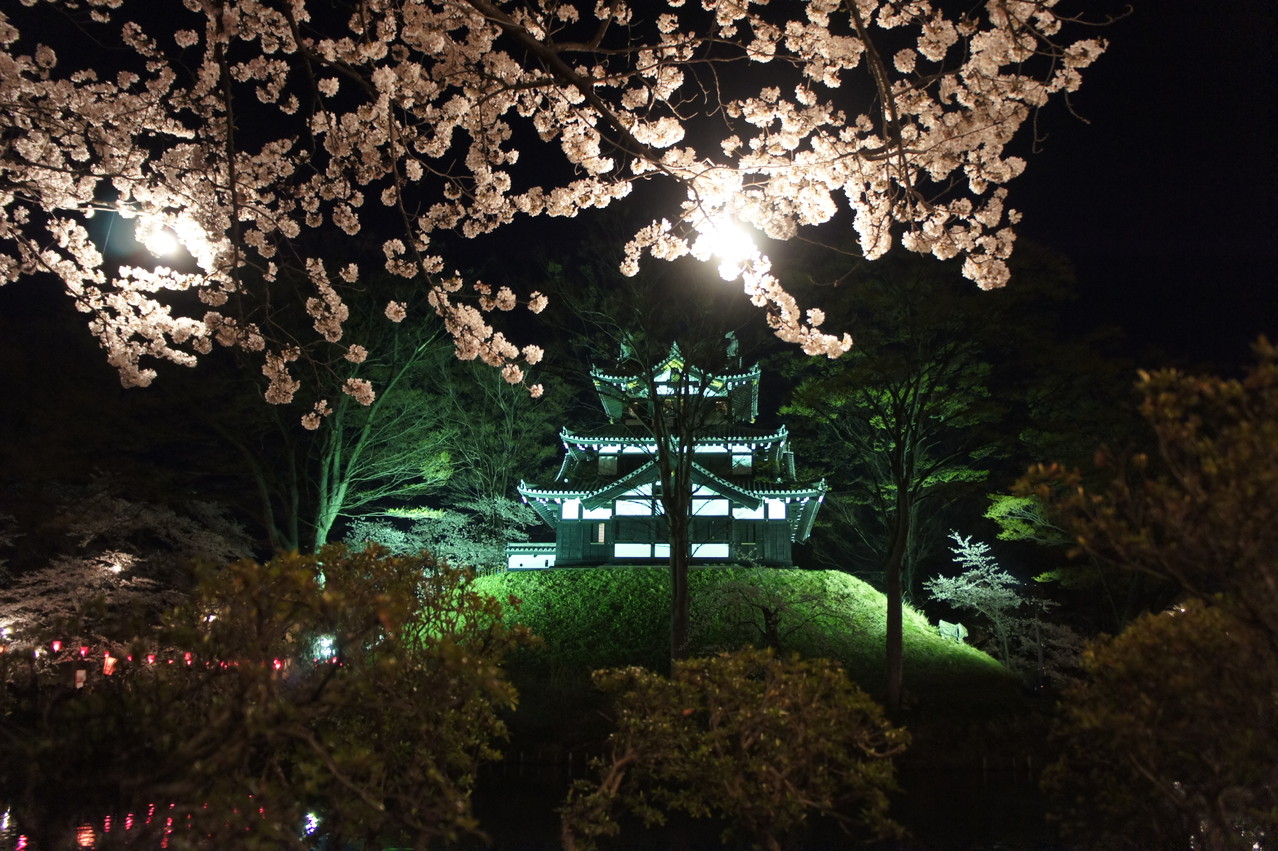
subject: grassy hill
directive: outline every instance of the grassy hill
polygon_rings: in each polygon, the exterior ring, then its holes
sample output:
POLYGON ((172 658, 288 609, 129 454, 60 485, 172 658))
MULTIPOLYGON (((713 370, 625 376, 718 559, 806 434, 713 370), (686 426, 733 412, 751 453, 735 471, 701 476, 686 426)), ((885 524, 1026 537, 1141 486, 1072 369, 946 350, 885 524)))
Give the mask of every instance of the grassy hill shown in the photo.
MULTIPOLYGON (((512 672, 532 714, 564 712, 567 705, 586 710, 589 672, 597 668, 638 665, 660 670, 669 656, 669 571, 663 566, 508 572, 479 578, 478 589, 503 600, 513 597, 521 601, 510 614, 545 640, 545 646, 513 660, 512 672)), ((858 579, 841 572, 767 568, 714 568, 695 568, 690 572, 693 653, 699 655, 746 645, 775 646, 780 652, 837 658, 867 693, 880 694, 884 686, 885 600, 882 594, 858 579)), ((905 679, 911 704, 944 713, 1000 703, 1017 694, 1019 682, 993 659, 974 647, 943 640, 923 615, 907 607, 904 616, 905 679)))

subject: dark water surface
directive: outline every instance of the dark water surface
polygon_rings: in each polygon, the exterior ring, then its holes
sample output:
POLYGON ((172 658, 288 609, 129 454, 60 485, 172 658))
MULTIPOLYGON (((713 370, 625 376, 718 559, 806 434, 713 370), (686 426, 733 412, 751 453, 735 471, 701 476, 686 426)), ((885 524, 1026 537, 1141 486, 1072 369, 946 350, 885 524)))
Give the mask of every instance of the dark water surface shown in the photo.
MULTIPOLYGON (((1025 766, 977 767, 970 770, 905 771, 899 779, 905 792, 893 799, 893 817, 911 832, 909 841, 865 845, 842 833, 834 823, 817 820, 802 836, 793 837, 788 847, 801 851, 824 851, 868 847, 877 851, 1065 851, 1044 818, 1045 802, 1025 766)), ((515 761, 492 766, 483 774, 475 799, 475 812, 489 837, 487 842, 475 840, 456 845, 457 851, 557 851, 561 846, 557 809, 574 774, 581 777, 581 767, 520 765, 515 761)), ((64 851, 77 848, 165 848, 165 829, 181 834, 181 817, 169 820, 168 805, 144 805, 131 812, 102 815, 100 809, 71 821, 76 827, 60 831, 49 848, 38 848, 30 837, 30 827, 18 826, 0 801, 0 851, 64 851)), ((602 844, 604 851, 691 851, 720 848, 721 823, 675 817, 666 827, 650 829, 635 821, 623 821, 621 835, 602 844)), ((317 851, 348 851, 316 844, 317 851)))

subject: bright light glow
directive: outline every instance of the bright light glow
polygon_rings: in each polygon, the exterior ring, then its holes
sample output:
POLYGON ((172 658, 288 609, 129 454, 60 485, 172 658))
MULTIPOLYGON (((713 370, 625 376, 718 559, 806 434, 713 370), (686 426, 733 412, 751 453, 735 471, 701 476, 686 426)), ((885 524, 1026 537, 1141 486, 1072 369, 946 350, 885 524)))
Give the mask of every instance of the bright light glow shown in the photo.
POLYGON ((307 813, 303 824, 304 836, 308 836, 314 833, 318 828, 320 824, 320 818, 314 813, 307 813))
POLYGON ((750 234, 734 220, 727 218, 721 218, 710 222, 702 235, 707 240, 710 253, 726 265, 739 266, 747 259, 757 253, 757 248, 750 234))
POLYGON ((137 215, 131 211, 121 210, 120 215, 125 218, 138 217, 134 232, 135 239, 145 247, 148 252, 157 257, 167 257, 178 253, 179 249, 185 249, 202 269, 210 272, 216 263, 216 250, 203 227, 186 213, 149 214, 137 215))
POLYGON ((334 649, 335 647, 335 639, 330 636, 320 636, 315 643, 315 652, 316 658, 327 659, 335 655, 334 649))
POLYGON ((159 229, 144 243, 148 251, 157 257, 168 257, 174 255, 180 247, 176 236, 168 229, 159 229))

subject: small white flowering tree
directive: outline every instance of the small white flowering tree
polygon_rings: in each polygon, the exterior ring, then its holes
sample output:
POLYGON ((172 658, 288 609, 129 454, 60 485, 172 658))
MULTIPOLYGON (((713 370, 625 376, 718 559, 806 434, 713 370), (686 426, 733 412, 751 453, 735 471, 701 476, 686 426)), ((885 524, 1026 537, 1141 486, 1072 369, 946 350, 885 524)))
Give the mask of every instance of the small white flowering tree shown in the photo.
MULTIPOLYGON (((545 298, 448 275, 441 235, 482 236, 525 216, 570 216, 623 199, 639 181, 674 184, 683 196, 632 237, 622 269, 633 275, 642 256, 718 258, 780 336, 811 354, 837 355, 851 347, 850 336, 823 333, 820 310, 802 311, 740 228, 786 240, 843 214, 851 219, 846 249, 874 260, 894 244, 942 258, 964 256, 964 274, 986 289, 1004 284, 1019 214, 1007 206, 1006 184, 1026 168, 1008 146, 1042 106, 1073 91, 1105 46, 1099 39, 1072 39, 1057 0, 989 0, 953 15, 930 0, 814 0, 806 3, 670 2, 655 16, 625 2, 458 0, 228 0, 164 5, 118 0, 31 0, 0 14, 0 284, 37 273, 54 277, 83 312, 126 386, 152 382, 154 359, 189 365, 217 344, 254 351, 270 381, 267 401, 289 403, 300 385, 289 366, 305 356, 329 362, 347 351, 342 329, 351 312, 341 292, 362 281, 370 260, 334 249, 333 234, 381 233, 377 265, 421 284, 463 358, 482 358, 518 384, 541 350, 517 347, 487 322, 489 312, 545 306, 545 298), (156 255, 180 245, 191 257, 185 270, 129 265, 109 270, 87 220, 103 212, 134 221, 138 240, 156 255), (304 340, 273 333, 270 311, 238 311, 241 295, 266 292, 288 270, 302 276, 311 292, 283 303, 259 297, 254 304, 305 311, 315 335, 304 340)), ((341 388, 359 402, 370 403, 375 388, 358 383, 341 388)), ((386 317, 402 320, 405 304, 388 299, 386 317)))
POLYGON ((965 568, 963 573, 954 577, 935 577, 925 582, 924 586, 933 600, 949 603, 955 607, 975 611, 989 626, 997 656, 1004 665, 1011 667, 1011 637, 1020 619, 1018 612, 1028 602, 1019 590, 1020 580, 1000 568, 990 552, 989 545, 951 531, 950 537, 958 545, 950 548, 955 555, 955 562, 965 568))
POLYGON ((998 566, 987 544, 951 531, 950 538, 957 544, 950 549, 955 555, 954 561, 965 569, 955 577, 934 577, 923 584, 933 600, 975 612, 989 629, 988 647, 1008 669, 1061 681, 1074 666, 1082 645, 1082 639, 1067 627, 1044 620, 1043 615, 1055 606, 1054 602, 1026 594, 1019 579, 998 566))

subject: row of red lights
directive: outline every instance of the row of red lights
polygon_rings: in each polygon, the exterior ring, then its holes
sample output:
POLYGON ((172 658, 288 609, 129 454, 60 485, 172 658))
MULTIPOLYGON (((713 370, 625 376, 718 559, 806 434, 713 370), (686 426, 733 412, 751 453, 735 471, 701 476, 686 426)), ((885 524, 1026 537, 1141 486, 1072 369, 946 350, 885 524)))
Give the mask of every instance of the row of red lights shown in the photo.
MULTIPOLYGON (((113 657, 108 649, 104 654, 103 673, 108 676, 112 676, 120 659, 113 657)), ((59 654, 63 647, 63 641, 54 639, 50 643, 50 647, 53 654, 59 654)), ((328 659, 315 658, 314 663, 318 665, 323 662, 334 664, 340 664, 338 657, 334 656, 328 659)), ((272 662, 272 666, 276 671, 284 668, 287 662, 276 657, 272 662)), ((183 661, 189 666, 194 664, 191 651, 185 651, 183 655, 183 661)), ((222 661, 216 664, 223 668, 240 666, 240 662, 236 661, 232 662, 222 661)), ((79 649, 81 658, 87 658, 90 651, 90 646, 81 645, 79 649)), ((147 664, 155 664, 157 660, 157 654, 151 653, 146 655, 147 664)), ((174 664, 176 660, 168 657, 167 664, 174 664)), ((0 654, 8 648, 4 645, 0 645, 0 654)), ((125 658, 130 662, 134 662, 132 654, 125 658)), ((39 656, 40 648, 36 647, 35 655, 39 656)))

